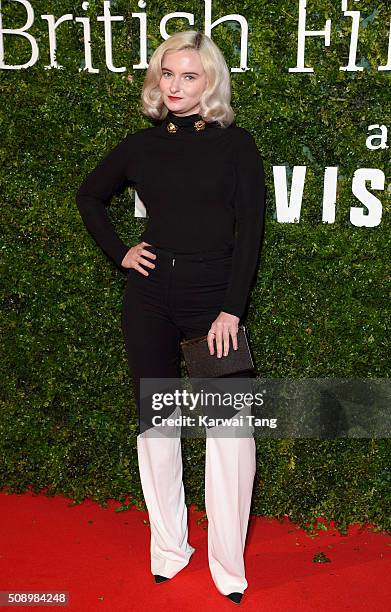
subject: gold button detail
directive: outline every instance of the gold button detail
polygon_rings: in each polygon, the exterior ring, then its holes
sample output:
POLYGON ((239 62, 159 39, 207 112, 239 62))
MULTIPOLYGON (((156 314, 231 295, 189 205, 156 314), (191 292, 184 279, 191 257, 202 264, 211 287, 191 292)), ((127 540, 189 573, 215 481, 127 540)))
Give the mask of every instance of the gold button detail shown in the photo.
MULTIPOLYGON (((194 129, 198 131, 203 130, 205 129, 206 123, 205 121, 201 119, 202 120, 195 121, 193 125, 194 129)), ((178 126, 175 124, 171 122, 169 122, 166 126, 167 131, 170 133, 176 133, 178 130, 180 126, 178 126)))
POLYGON ((194 126, 197 131, 205 129, 205 121, 201 119, 201 120, 195 122, 194 125, 194 126))
POLYGON ((171 122, 167 124, 167 130, 168 132, 173 133, 177 132, 178 128, 174 123, 171 122))

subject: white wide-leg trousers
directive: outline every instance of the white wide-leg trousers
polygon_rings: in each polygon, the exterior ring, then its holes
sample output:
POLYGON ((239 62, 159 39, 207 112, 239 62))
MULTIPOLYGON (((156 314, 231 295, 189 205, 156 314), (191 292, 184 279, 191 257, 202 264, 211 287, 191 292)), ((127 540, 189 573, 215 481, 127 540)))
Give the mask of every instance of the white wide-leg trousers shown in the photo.
MULTIPOLYGON (((222 437, 218 427, 207 428, 205 474, 205 502, 208 521, 208 562, 212 578, 219 592, 225 595, 235 592, 243 593, 248 585, 245 575, 244 552, 256 465, 256 452, 255 441, 252 435, 245 437, 222 437)), ((146 505, 148 510, 151 533, 151 573, 171 578, 186 566, 195 550, 188 542, 187 510, 182 475, 181 439, 179 435, 170 437, 160 436, 148 437, 148 431, 137 436, 137 447, 140 476, 146 505)))

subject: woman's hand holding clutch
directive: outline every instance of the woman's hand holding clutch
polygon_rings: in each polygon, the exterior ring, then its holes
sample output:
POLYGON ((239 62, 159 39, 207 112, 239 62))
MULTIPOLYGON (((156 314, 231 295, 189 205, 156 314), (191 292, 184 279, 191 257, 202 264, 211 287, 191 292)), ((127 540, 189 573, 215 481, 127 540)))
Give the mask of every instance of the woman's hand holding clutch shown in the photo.
POLYGON ((222 311, 212 324, 207 335, 207 340, 210 353, 212 356, 214 353, 214 342, 216 342, 217 356, 219 359, 222 355, 227 356, 229 351, 230 337, 234 351, 238 349, 237 339, 238 327, 240 319, 239 317, 222 311))

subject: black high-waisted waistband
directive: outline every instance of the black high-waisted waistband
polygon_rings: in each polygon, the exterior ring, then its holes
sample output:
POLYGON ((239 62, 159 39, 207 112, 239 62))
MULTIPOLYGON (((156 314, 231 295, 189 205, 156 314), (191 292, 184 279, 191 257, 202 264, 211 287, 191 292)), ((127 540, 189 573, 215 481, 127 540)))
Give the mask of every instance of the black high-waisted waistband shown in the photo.
POLYGON ((164 257, 168 259, 179 259, 189 261, 200 261, 217 259, 223 257, 232 255, 233 251, 233 247, 213 250, 202 250, 195 252, 183 252, 170 250, 161 248, 151 244, 152 245, 146 245, 144 248, 164 257))

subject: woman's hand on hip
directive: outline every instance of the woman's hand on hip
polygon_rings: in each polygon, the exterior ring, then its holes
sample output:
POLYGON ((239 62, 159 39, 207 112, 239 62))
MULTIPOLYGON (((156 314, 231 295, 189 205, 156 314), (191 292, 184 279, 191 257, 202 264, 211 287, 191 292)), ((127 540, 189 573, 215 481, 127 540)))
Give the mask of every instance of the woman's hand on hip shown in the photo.
POLYGON ((122 260, 121 265, 126 268, 132 268, 136 270, 145 276, 149 276, 149 273, 143 268, 142 264, 150 268, 155 268, 155 264, 149 261, 146 257, 153 259, 156 259, 156 254, 152 253, 144 248, 146 246, 150 246, 149 243, 142 242, 130 248, 122 260))
POLYGON ((210 353, 212 356, 214 353, 214 340, 216 343, 217 357, 226 356, 228 355, 230 343, 230 338, 231 338, 233 349, 237 350, 238 347, 237 340, 238 327, 240 318, 234 315, 222 311, 212 324, 207 336, 207 340, 210 353))

